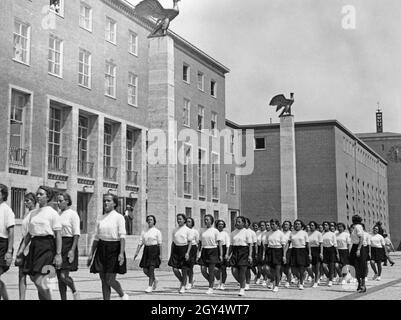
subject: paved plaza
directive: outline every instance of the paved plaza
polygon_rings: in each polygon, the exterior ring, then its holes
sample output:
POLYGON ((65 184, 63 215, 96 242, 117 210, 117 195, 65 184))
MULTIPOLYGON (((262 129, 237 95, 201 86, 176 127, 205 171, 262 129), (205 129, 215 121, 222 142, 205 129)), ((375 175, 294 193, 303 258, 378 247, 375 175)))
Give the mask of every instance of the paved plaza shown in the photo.
MULTIPOLYGON (((236 300, 240 301, 255 300, 335 300, 339 299, 352 300, 401 300, 401 252, 391 253, 396 265, 384 267, 381 281, 375 281, 371 280, 373 273, 369 266, 369 275, 367 285, 368 291, 364 294, 356 293, 353 289, 334 284, 330 289, 325 283, 316 288, 312 288, 310 283, 305 283, 305 290, 301 291, 294 285, 289 288, 280 287, 279 292, 274 293, 259 285, 251 284, 251 290, 246 292, 245 297, 237 297, 238 287, 230 272, 228 272, 227 286, 225 291, 214 290, 214 295, 206 295, 207 284, 200 272, 199 266, 195 266, 195 287, 184 294, 178 294, 178 281, 165 263, 161 270, 157 270, 156 274, 159 281, 158 290, 148 295, 144 291, 147 287, 147 278, 140 269, 130 270, 124 275, 119 275, 118 279, 121 283, 124 290, 129 295, 131 300, 189 300, 193 299, 204 300, 236 300)), ((90 274, 88 268, 84 267, 85 258, 80 257, 80 270, 72 274, 82 300, 102 300, 101 284, 98 275, 90 274)), ((18 271, 17 267, 12 267, 2 278, 7 285, 10 300, 18 300, 18 271)), ((28 279, 27 299, 37 300, 37 292, 32 282, 28 279)), ((56 283, 53 283, 53 299, 60 299, 56 283)), ((112 300, 120 300, 116 293, 112 290, 112 300)), ((68 299, 72 299, 72 294, 68 290, 68 299)))

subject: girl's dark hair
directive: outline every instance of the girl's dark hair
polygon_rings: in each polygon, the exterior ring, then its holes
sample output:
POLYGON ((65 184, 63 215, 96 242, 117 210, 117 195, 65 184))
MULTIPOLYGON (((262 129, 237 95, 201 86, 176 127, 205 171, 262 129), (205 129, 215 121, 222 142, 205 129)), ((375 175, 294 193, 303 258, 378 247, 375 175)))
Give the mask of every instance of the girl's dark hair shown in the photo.
POLYGON ((310 221, 309 223, 309 227, 310 225, 314 225, 315 229, 318 230, 318 225, 316 221, 310 221))
POLYGON ((154 224, 155 226, 156 224, 156 219, 154 215, 149 215, 146 217, 146 221, 148 221, 148 218, 151 218, 149 217, 153 218, 154 224))
POLYGON ((217 228, 219 223, 222 222, 223 224, 223 228, 226 228, 226 224, 224 220, 218 219, 220 220, 216 220, 215 223, 215 227, 217 228))
POLYGON ((330 222, 328 221, 324 221, 322 222, 323 228, 326 223, 330 228, 330 222))
POLYGON ((280 227, 280 223, 279 220, 275 219, 271 219, 269 222, 270 224, 274 223, 276 226, 280 227))
POLYGON ((192 217, 188 217, 187 216, 186 221, 189 220, 191 221, 192 225, 193 228, 195 226, 195 222, 193 218, 192 217))
POLYGON ((251 226, 251 222, 249 218, 245 217, 244 216, 246 224, 248 224, 248 226, 251 226))
POLYGON ((179 214, 177 214, 176 218, 178 218, 180 216, 184 219, 185 223, 187 219, 185 215, 181 213, 179 214))
POLYGON ((41 189, 45 191, 46 193, 46 197, 47 195, 48 202, 52 201, 54 197, 54 192, 52 188, 47 186, 39 186, 39 189, 41 189))
POLYGON ((35 194, 32 192, 28 192, 30 193, 26 193, 24 196, 24 199, 28 199, 31 200, 36 206, 37 200, 35 194))
POLYGON ((266 221, 259 221, 258 226, 258 228, 259 226, 260 228, 262 223, 265 224, 266 227, 266 221))
POLYGON ((361 225, 364 231, 366 230, 365 225, 366 224, 361 223, 361 225))
POLYGON ((293 228, 292 227, 292 222, 288 220, 285 220, 282 224, 282 228, 284 228, 285 223, 288 223, 289 225, 289 229, 293 228))
POLYGON ((69 206, 73 205, 72 204, 71 196, 66 192, 61 192, 63 193, 59 193, 58 196, 63 196, 64 200, 68 201, 67 202, 68 207, 69 206))
POLYGON ((209 217, 211 221, 211 225, 213 225, 214 221, 214 217, 212 215, 208 214, 207 213, 204 217, 204 219, 207 217, 209 217))
POLYGON ((333 221, 329 223, 329 227, 330 225, 334 225, 335 228, 337 228, 337 223, 333 221))
POLYGON ((245 224, 246 222, 246 218, 243 216, 238 216, 237 215, 236 220, 239 219, 245 224))
POLYGON ((305 225, 302 220, 298 219, 297 218, 294 222, 294 229, 295 227, 296 222, 300 222, 301 226, 301 229, 304 229, 305 225))
POLYGON ((338 223, 337 224, 337 230, 338 228, 338 227, 342 226, 345 231, 346 229, 346 227, 344 223, 340 222, 338 223))
POLYGON ((362 223, 362 219, 361 216, 357 215, 353 215, 352 218, 352 223, 355 224, 360 224, 362 223))
POLYGON ((115 205, 115 208, 116 210, 119 205, 119 200, 117 195, 111 193, 107 193, 105 194, 104 194, 103 198, 108 197, 106 196, 110 196, 112 197, 112 201, 113 201, 115 205))
POLYGON ((8 187, 6 185, 2 184, 0 184, 0 191, 2 195, 3 201, 7 201, 8 197, 8 187))

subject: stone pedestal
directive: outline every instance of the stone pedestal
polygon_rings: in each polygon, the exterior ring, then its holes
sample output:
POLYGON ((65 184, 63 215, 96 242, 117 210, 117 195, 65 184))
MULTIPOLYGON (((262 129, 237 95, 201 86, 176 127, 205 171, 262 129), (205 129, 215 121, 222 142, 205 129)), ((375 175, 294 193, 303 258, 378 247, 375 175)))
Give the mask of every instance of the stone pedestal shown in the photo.
POLYGON ((297 219, 297 202, 296 167, 295 139, 294 116, 285 116, 280 118, 280 165, 281 187, 281 221, 288 220, 293 221, 297 219))
MULTIPOLYGON (((159 163, 148 163, 148 193, 147 202, 148 206, 147 214, 156 216, 157 222, 156 227, 161 230, 163 239, 163 259, 167 258, 170 252, 171 238, 172 231, 175 226, 176 205, 175 201, 176 169, 176 153, 174 149, 175 125, 174 70, 174 40, 168 36, 149 39, 149 93, 148 110, 149 130, 156 129, 163 131, 165 139, 160 139, 167 142, 167 146, 159 145, 158 154, 161 155, 159 163)), ((149 146, 155 143, 155 141, 149 141, 149 146)))

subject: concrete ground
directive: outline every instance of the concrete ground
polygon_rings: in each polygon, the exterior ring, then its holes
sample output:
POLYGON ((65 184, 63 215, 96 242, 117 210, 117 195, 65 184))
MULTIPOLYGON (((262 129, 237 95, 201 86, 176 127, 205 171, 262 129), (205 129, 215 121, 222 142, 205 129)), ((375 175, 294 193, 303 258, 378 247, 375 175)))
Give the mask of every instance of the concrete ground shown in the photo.
MULTIPOLYGON (((195 288, 183 294, 178 293, 179 285, 171 270, 165 266, 160 270, 155 271, 159 281, 158 290, 148 295, 144 291, 147 287, 147 278, 140 269, 130 270, 124 275, 118 275, 117 277, 126 293, 130 296, 130 300, 189 300, 193 299, 202 300, 236 300, 240 301, 255 300, 373 300, 401 300, 401 252, 391 253, 396 265, 384 267, 381 281, 371 281, 373 273, 370 267, 367 285, 368 291, 364 294, 355 293, 354 289, 335 284, 330 288, 325 283, 316 288, 311 288, 311 284, 306 283, 303 292, 294 285, 289 288, 280 287, 279 292, 274 293, 259 285, 251 284, 251 290, 246 292, 245 297, 237 297, 238 287, 230 272, 229 272, 225 291, 214 290, 214 295, 206 295, 207 283, 201 274, 199 266, 195 266, 195 288)), ((82 300, 102 300, 101 284, 98 275, 93 274, 84 266, 85 258, 80 257, 80 270, 71 274, 74 280, 82 300)), ((2 280, 6 283, 10 300, 18 300, 18 271, 17 267, 12 267, 7 273, 2 276, 2 280)), ((37 291, 32 283, 28 278, 27 300, 37 300, 37 291)), ((53 288, 53 299, 60 300, 56 281, 49 285, 53 288)), ((112 300, 119 300, 118 295, 112 290, 112 300)), ((68 299, 72 299, 72 294, 68 290, 68 299)))

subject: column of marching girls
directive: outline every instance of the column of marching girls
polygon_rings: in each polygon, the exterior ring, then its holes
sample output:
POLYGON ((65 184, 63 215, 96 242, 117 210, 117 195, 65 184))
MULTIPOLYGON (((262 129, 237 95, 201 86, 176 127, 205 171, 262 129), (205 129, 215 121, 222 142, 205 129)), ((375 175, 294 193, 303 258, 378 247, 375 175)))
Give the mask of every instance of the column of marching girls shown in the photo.
MULTIPOLYGON (((197 228, 194 219, 179 213, 176 217, 176 227, 172 233, 171 253, 167 263, 178 281, 176 294, 189 294, 195 289, 207 288, 204 294, 211 295, 217 291, 244 296, 247 291, 260 287, 273 294, 294 286, 301 290, 312 290, 321 286, 341 286, 356 287, 357 292, 366 293, 369 265, 374 274, 368 281, 381 281, 383 265, 395 265, 389 254, 395 249, 379 221, 371 230, 366 230, 362 218, 358 215, 352 216, 352 225, 348 226, 341 222, 325 221, 319 223, 312 220, 307 224, 300 220, 282 222, 275 219, 253 222, 247 217, 237 216, 233 232, 228 231, 224 220, 215 221, 212 215, 204 215, 204 228, 197 228), (199 266, 205 283, 194 283, 194 271, 199 266), (229 269, 234 280, 227 283, 229 269)), ((8 301, 7 285, 1 278, 9 269, 13 263, 18 269, 19 300, 26 300, 27 279, 33 282, 40 300, 51 300, 54 295, 47 284, 48 273, 53 272, 57 278, 59 295, 62 300, 67 300, 67 290, 71 291, 73 298, 78 301, 80 297, 71 274, 78 269, 78 242, 80 234, 80 219, 76 211, 70 209, 73 205, 70 195, 66 192, 55 195, 51 188, 41 185, 36 191, 25 194, 26 214, 22 222, 22 235, 18 248, 14 248, 14 237, 15 215, 7 203, 9 194, 7 185, 0 184, 0 298, 8 301)), ((130 300, 117 278, 117 274, 124 274, 128 271, 125 247, 126 226, 124 216, 116 211, 119 204, 117 195, 105 194, 103 198, 103 214, 97 221, 95 235, 87 261, 89 272, 98 274, 104 300, 110 300, 112 288, 122 300, 130 300)), ((139 264, 148 279, 148 285, 143 291, 150 294, 162 286, 156 276, 156 271, 162 263, 162 235, 157 226, 157 216, 151 215, 146 217, 147 228, 141 232, 140 242, 134 255, 134 261, 144 247, 139 264)))

